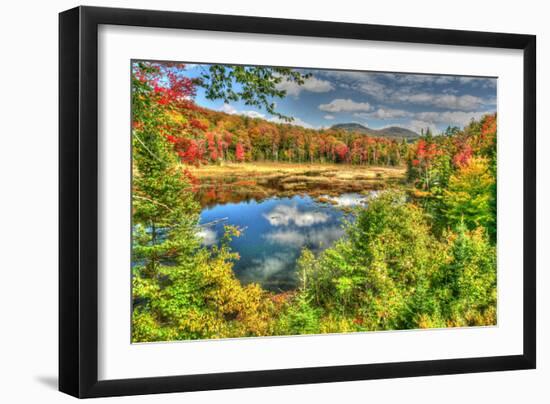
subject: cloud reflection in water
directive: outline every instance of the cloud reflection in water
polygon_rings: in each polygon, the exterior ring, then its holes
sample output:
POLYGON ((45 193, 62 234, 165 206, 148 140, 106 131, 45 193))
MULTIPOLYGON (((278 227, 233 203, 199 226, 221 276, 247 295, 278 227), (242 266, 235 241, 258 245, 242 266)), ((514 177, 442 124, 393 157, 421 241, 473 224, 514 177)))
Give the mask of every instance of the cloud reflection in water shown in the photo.
POLYGON ((197 232, 197 236, 202 239, 202 240, 201 244, 205 246, 211 246, 217 243, 218 239, 216 231, 211 228, 207 227, 203 227, 197 232))
POLYGON ((355 193, 347 193, 349 194, 344 194, 337 196, 324 195, 323 198, 329 200, 339 207, 351 207, 363 205, 367 202, 367 197, 363 195, 355 193))
POLYGON ((264 237, 268 242, 284 246, 293 246, 297 248, 301 248, 305 246, 314 249, 331 246, 330 245, 344 235, 344 229, 339 225, 332 226, 308 231, 290 230, 281 230, 268 233, 264 237))
POLYGON ((317 254, 329 247, 345 234, 343 223, 350 211, 344 208, 357 204, 362 205, 361 200, 366 200, 367 196, 351 194, 331 198, 330 202, 305 196, 294 196, 290 198, 270 198, 260 201, 219 204, 205 209, 201 213, 201 221, 204 227, 198 230, 204 245, 211 246, 219 243, 223 234, 225 224, 246 228, 240 237, 234 237, 230 243, 231 249, 239 254, 240 258, 234 262, 233 269, 238 279, 245 283, 256 282, 271 291, 292 290, 297 286, 296 263, 303 248, 307 247, 317 254), (228 219, 220 222, 221 217, 228 219))
POLYGON ((271 212, 263 215, 269 222, 273 226, 286 226, 294 224, 299 227, 303 227, 312 226, 319 223, 324 223, 328 221, 330 217, 325 212, 317 211, 300 211, 296 205, 287 205, 281 204, 276 206, 271 212))
POLYGON ((249 270, 249 275, 256 279, 260 278, 264 280, 270 278, 281 271, 288 270, 288 266, 295 258, 294 254, 279 252, 269 256, 252 260, 253 266, 249 270))

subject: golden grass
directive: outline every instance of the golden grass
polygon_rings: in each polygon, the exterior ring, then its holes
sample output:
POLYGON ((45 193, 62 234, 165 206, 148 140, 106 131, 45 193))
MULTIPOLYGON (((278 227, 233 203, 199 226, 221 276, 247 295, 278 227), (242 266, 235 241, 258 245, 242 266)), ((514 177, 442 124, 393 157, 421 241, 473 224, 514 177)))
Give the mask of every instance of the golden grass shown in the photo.
POLYGON ((317 176, 334 177, 342 179, 358 179, 402 178, 407 170, 404 166, 395 167, 379 166, 364 166, 341 164, 324 164, 316 163, 312 164, 296 163, 270 162, 254 162, 252 163, 228 163, 217 165, 208 165, 197 167, 190 167, 189 170, 199 177, 214 177, 230 175, 247 176, 256 176, 280 174, 289 174, 293 176, 299 175, 308 177, 317 176))
POLYGON ((244 195, 250 198, 261 199, 272 196, 290 196, 298 194, 306 194, 317 197, 324 195, 337 195, 348 192, 367 192, 371 190, 382 189, 392 186, 403 180, 406 172, 405 167, 367 166, 361 166, 341 164, 308 164, 273 162, 255 162, 253 163, 228 163, 217 165, 208 165, 197 167, 187 167, 191 173, 199 179, 201 189, 210 190, 208 202, 230 201, 244 195))

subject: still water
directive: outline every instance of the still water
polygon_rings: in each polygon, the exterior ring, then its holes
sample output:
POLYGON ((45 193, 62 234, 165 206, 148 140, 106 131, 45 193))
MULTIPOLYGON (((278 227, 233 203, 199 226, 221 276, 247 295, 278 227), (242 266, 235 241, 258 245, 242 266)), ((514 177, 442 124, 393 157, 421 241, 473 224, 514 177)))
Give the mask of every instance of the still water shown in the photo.
POLYGON ((297 284, 295 269, 297 260, 303 247, 307 247, 317 253, 329 247, 344 234, 342 223, 347 214, 344 208, 364 204, 366 197, 358 194, 344 194, 337 197, 325 197, 325 201, 330 199, 332 203, 318 201, 307 196, 296 196, 289 198, 274 197, 258 202, 254 200, 235 203, 220 204, 203 209, 200 220, 201 226, 200 234, 204 245, 211 246, 218 243, 222 236, 224 225, 233 225, 243 229, 241 236, 233 239, 231 243, 232 250, 239 253, 240 259, 234 264, 234 270, 238 279, 245 284, 253 282, 258 283, 265 289, 277 292, 294 289, 297 284))

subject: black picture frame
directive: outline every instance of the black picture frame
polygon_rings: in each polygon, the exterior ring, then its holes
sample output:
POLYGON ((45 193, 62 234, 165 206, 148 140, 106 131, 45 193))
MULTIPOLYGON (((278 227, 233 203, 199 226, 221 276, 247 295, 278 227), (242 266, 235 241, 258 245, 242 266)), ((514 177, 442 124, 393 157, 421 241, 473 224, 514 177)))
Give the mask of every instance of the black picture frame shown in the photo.
POLYGON ((79 398, 253 387, 360 380, 525 369, 534 369, 536 365, 536 98, 536 36, 527 35, 313 21, 175 12, 87 7, 78 7, 59 14, 59 285, 59 390, 79 398), (99 24, 234 32, 413 43, 518 49, 523 51, 524 65, 523 114, 524 178, 523 201, 523 354, 506 356, 288 369, 98 381, 98 375, 98 92, 98 28, 99 24))

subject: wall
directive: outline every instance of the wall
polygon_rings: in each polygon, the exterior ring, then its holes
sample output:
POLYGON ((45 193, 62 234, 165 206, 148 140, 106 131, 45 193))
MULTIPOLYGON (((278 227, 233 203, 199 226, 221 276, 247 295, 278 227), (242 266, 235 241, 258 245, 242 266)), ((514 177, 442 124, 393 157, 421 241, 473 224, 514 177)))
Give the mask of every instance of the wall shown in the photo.
MULTIPOLYGON (((49 403, 69 402, 71 398, 56 391, 57 355, 57 13, 79 4, 73 1, 63 0, 55 3, 32 1, 2 3, 0 77, 2 81, 0 102, 2 114, 0 153, 1 220, 0 241, 2 256, 0 275, 1 322, 0 345, 1 398, 6 403, 32 402, 49 403)), ((236 0, 232 1, 206 0, 195 3, 156 1, 91 1, 88 5, 161 9, 401 25, 528 33, 538 35, 538 148, 539 152, 538 175, 538 246, 539 368, 533 371, 511 372, 269 388, 110 399, 110 402, 160 403, 179 402, 184 399, 191 403, 226 402, 315 402, 320 403, 356 401, 425 403, 502 402, 547 402, 549 395, 547 385, 550 378, 550 353, 546 342, 550 339, 549 311, 550 277, 545 269, 550 261, 550 236, 544 228, 550 226, 548 211, 543 208, 550 204, 550 193, 543 179, 550 171, 539 153, 550 149, 549 124, 542 112, 550 109, 550 99, 546 92, 550 79, 544 73, 550 70, 550 28, 542 1, 517 2, 461 0, 444 4, 439 1, 407 1, 361 2, 349 0, 322 3, 318 2, 236 0)))

